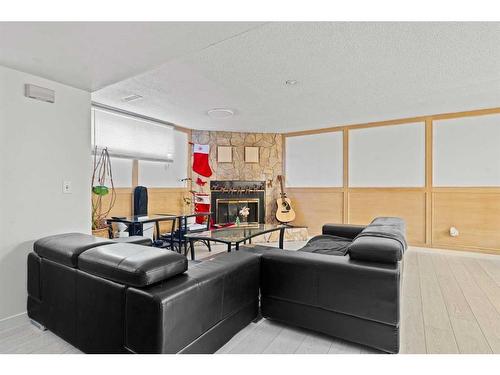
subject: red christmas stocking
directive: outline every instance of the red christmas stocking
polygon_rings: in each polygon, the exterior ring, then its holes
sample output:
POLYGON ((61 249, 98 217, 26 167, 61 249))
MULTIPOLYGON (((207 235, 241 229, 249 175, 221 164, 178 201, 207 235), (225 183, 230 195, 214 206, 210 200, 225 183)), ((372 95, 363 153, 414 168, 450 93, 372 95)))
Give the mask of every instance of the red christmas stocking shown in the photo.
POLYGON ((193 151, 193 165, 192 167, 193 171, 204 177, 209 177, 213 174, 209 164, 209 145, 194 144, 193 151))

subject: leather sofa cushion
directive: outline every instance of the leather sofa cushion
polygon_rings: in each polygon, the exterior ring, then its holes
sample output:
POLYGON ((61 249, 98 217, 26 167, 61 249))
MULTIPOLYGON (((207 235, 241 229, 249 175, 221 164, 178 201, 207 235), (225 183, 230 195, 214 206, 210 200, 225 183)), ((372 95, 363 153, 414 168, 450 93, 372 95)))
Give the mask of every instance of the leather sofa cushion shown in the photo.
POLYGON ((133 244, 123 244, 115 243, 115 244, 100 246, 84 252, 80 255, 78 263, 78 268, 91 274, 98 276, 123 284, 138 287, 148 286, 175 276, 181 274, 187 270, 187 261, 186 257, 177 253, 167 250, 133 244))
POLYGON ((403 254, 403 250, 400 244, 392 239, 373 237, 362 237, 353 241, 349 247, 349 255, 351 259, 364 261, 386 263, 395 263, 402 259, 403 254))
POLYGON ((34 252, 38 254, 39 256, 70 267, 77 268, 78 256, 83 252, 97 246, 114 243, 110 240, 81 233, 65 233, 67 234, 62 234, 45 237, 38 240, 34 243, 34 252))
POLYGON ((319 235, 310 239, 305 246, 298 250, 300 251, 321 254, 343 256, 347 253, 348 247, 352 242, 350 239, 331 235, 319 235))
POLYGON ((380 217, 373 220, 353 241, 349 247, 349 254, 351 259, 374 262, 389 263, 395 263, 401 260, 407 245, 406 244, 405 234, 406 230, 404 221, 400 218, 386 217, 380 217))
POLYGON ((351 240, 355 238, 362 230, 367 227, 364 225, 342 224, 324 224, 322 228, 322 235, 331 235, 350 239, 351 240))
POLYGON ((152 241, 149 237, 139 236, 131 236, 127 237, 123 237, 113 238, 113 242, 124 243, 128 243, 141 245, 148 246, 152 246, 152 241))

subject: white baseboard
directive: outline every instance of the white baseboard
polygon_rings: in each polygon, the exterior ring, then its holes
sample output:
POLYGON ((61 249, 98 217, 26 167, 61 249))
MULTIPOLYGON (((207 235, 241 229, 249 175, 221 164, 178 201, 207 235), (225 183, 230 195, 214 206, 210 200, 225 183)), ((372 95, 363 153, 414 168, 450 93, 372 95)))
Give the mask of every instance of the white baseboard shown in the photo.
POLYGON ((17 314, 0 320, 0 331, 8 329, 19 325, 28 321, 28 319, 27 312, 23 312, 18 314, 17 314))

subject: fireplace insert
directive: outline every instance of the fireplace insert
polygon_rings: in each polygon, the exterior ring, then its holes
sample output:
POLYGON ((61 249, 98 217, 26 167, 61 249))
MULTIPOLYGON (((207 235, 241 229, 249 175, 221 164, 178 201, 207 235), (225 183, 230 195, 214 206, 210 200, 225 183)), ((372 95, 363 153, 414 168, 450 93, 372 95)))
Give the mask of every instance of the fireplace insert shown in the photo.
POLYGON ((249 207, 249 214, 247 218, 247 223, 265 223, 265 181, 211 181, 210 185, 211 191, 211 203, 214 214, 214 224, 224 224, 236 222, 238 215, 242 221, 244 219, 239 213, 243 207, 249 207))

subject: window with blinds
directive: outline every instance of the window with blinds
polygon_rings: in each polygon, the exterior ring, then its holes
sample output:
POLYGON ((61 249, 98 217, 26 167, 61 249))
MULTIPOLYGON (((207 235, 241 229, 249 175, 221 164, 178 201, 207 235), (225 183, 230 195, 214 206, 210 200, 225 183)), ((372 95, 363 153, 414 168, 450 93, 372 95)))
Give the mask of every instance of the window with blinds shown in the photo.
POLYGON ((174 128, 166 124, 155 122, 109 110, 93 107, 92 110, 92 140, 93 150, 97 148, 98 152, 107 147, 109 154, 113 157, 162 162, 173 162, 175 155, 174 128))

